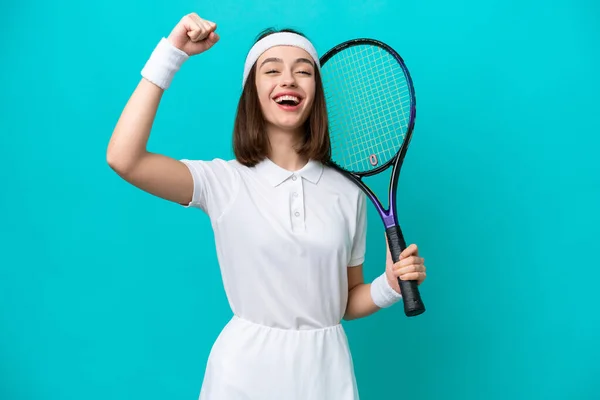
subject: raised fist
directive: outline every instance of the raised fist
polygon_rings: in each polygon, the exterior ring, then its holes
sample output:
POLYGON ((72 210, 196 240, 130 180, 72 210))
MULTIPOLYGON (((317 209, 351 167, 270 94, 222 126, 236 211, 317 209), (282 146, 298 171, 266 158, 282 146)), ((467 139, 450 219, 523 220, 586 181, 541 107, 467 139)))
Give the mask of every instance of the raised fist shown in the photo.
POLYGON ((209 49, 220 39, 219 35, 215 32, 216 28, 216 23, 201 18, 194 12, 183 17, 170 34, 168 38, 172 45, 185 52, 190 56, 199 54, 209 49))

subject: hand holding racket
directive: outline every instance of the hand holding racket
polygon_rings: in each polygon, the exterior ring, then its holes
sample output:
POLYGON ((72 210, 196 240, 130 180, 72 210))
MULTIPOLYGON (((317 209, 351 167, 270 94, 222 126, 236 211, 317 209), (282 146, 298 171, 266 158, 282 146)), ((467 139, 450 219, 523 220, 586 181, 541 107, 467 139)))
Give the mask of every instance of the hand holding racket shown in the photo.
POLYGON ((386 238, 386 277, 390 286, 397 292, 401 290, 398 283, 398 278, 405 280, 416 280, 419 285, 426 279, 426 267, 424 263, 424 258, 420 257, 417 246, 414 244, 409 245, 400 255, 400 261, 394 264, 392 258, 389 247, 389 244, 386 238))
MULTIPOLYGON (((396 190, 401 167, 412 135, 416 112, 416 101, 411 76, 401 57, 390 47, 382 42, 370 39, 357 39, 342 43, 330 50, 321 57, 321 70, 328 112, 332 152, 332 166, 350 179, 362 189, 375 206, 385 226, 388 243, 393 262, 397 263, 403 250, 407 247, 397 219, 396 202, 396 190), (363 178, 381 173, 390 167, 392 168, 388 196, 389 205, 387 210, 371 189, 363 182, 363 178)), ((425 309, 418 288, 418 282, 398 279, 407 316, 415 316, 423 313, 425 309)))

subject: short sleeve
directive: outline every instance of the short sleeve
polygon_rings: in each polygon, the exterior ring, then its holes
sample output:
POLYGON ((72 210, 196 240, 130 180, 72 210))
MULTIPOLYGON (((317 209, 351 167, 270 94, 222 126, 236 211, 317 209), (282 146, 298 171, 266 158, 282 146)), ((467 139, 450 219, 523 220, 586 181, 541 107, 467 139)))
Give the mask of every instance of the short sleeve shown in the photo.
POLYGON ((226 211, 237 195, 239 183, 239 174, 232 162, 227 161, 220 159, 214 159, 210 161, 180 159, 189 169, 193 178, 193 194, 191 202, 187 205, 182 206, 187 207, 202 209, 211 219, 215 220, 221 217, 226 211))
POLYGON ((367 226, 367 205, 365 196, 363 192, 360 192, 358 197, 357 206, 356 223, 353 240, 351 254, 351 258, 348 266, 352 267, 361 265, 365 261, 367 226))

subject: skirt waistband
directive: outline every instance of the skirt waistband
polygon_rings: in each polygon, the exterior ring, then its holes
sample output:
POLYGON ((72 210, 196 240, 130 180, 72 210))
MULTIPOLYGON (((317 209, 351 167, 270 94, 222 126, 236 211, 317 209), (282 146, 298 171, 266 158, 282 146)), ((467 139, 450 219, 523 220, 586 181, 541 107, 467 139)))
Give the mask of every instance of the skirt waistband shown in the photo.
POLYGON ((235 314, 231 317, 231 322, 236 322, 257 328, 286 332, 308 333, 323 332, 334 330, 338 330, 343 329, 341 322, 333 325, 321 327, 297 328, 289 328, 273 326, 268 325, 248 320, 235 314))

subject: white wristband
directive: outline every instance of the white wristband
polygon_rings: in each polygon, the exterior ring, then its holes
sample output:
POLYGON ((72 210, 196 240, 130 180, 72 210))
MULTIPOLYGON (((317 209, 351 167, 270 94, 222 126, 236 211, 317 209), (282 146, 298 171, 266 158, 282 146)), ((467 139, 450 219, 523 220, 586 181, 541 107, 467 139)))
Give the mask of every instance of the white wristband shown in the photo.
POLYGON ((164 90, 168 89, 175 74, 189 57, 189 55, 171 44, 166 38, 162 38, 152 53, 141 72, 141 75, 146 79, 164 90))
POLYGON ((385 272, 383 274, 377 277, 371 284, 370 290, 373 301, 379 308, 385 308, 389 307, 402 299, 402 296, 391 287, 388 281, 385 272))

